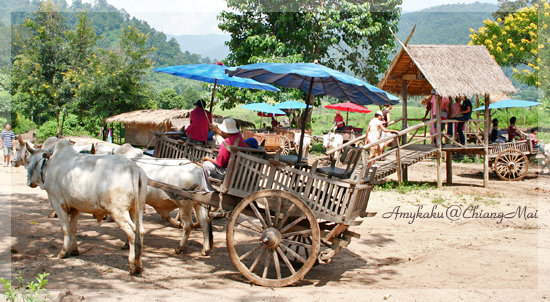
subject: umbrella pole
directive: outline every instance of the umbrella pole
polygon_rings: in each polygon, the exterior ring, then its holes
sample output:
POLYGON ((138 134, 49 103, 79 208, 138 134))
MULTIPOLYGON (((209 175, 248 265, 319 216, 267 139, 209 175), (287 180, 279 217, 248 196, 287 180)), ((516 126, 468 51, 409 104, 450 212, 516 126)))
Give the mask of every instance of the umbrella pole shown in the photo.
POLYGON ((347 111, 346 114, 346 122, 345 126, 349 126, 348 122, 349 116, 349 111, 347 111))
MULTIPOLYGON (((211 96, 210 110, 209 110, 211 115, 212 115, 213 105, 215 93, 216 88, 217 84, 217 79, 215 79, 213 90, 212 97, 211 96)), ((208 122, 210 123, 210 119, 208 122)))
POLYGON ((303 143, 305 134, 305 130, 308 113, 308 106, 310 105, 310 101, 312 97, 312 94, 311 96, 313 85, 314 77, 312 77, 310 81, 310 85, 309 90, 308 97, 306 101, 306 106, 302 123, 301 128, 301 132, 299 148, 298 159, 297 164, 301 163, 303 148, 303 143))

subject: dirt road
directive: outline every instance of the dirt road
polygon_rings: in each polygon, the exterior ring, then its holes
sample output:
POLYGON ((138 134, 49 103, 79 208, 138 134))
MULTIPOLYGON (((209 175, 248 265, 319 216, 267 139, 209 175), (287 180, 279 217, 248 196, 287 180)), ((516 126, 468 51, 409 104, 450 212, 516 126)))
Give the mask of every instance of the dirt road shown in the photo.
MULTIPOLYGON (((54 259, 63 244, 58 220, 47 218, 51 210, 46 193, 38 188, 32 189, 26 185, 26 171, 22 168, 0 167, 1 182, 0 187, 0 276, 20 273, 28 280, 42 271, 50 273, 48 288, 54 296, 64 287, 86 297, 86 301, 163 301, 189 299, 194 301, 255 300, 306 301, 332 301, 343 299, 350 301, 382 300, 397 301, 471 301, 490 300, 541 301, 550 299, 550 230, 549 225, 550 177, 546 175, 537 176, 533 166, 523 182, 506 182, 498 180, 492 175, 489 189, 482 188, 482 165, 456 164, 454 168, 455 185, 438 189, 422 189, 411 191, 384 190, 373 192, 367 210, 379 213, 351 230, 362 235, 332 259, 331 263, 314 267, 303 280, 291 287, 276 289, 253 286, 235 269, 228 256, 225 241, 226 219, 214 220, 214 251, 208 256, 200 257, 202 237, 200 230, 191 234, 187 255, 174 254, 182 232, 171 227, 150 207, 145 214, 144 265, 145 271, 142 277, 131 277, 128 273, 127 252, 120 249, 123 244, 123 232, 112 222, 104 222, 100 225, 88 214, 82 214, 79 223, 78 240, 81 256, 66 259, 54 259), (508 214, 506 218, 493 218, 500 213, 508 214), (474 212, 466 208, 478 206, 474 212), (459 217, 452 216, 460 211, 459 217)), ((427 160, 410 168, 411 181, 435 181, 435 165, 427 160)))

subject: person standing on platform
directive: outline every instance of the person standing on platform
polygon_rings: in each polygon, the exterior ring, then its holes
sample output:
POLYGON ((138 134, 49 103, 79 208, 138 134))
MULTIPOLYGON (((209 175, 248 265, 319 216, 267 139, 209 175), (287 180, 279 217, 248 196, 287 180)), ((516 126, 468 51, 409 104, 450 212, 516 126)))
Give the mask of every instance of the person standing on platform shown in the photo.
POLYGON ((466 139, 464 133, 464 127, 465 121, 466 121, 470 120, 472 111, 472 105, 470 100, 466 97, 462 97, 462 101, 461 110, 458 116, 453 119, 460 121, 462 121, 458 123, 458 130, 457 128, 459 139, 459 143, 462 145, 466 145, 466 139))

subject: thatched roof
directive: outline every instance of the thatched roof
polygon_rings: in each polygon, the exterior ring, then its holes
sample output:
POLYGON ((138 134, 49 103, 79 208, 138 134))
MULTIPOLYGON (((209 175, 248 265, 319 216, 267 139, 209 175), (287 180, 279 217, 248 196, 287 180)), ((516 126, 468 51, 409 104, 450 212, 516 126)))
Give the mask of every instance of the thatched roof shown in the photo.
MULTIPOLYGON (((189 125, 189 117, 192 109, 172 109, 168 110, 162 109, 149 109, 145 110, 139 110, 125 113, 109 117, 104 119, 105 124, 115 122, 127 124, 149 125, 157 128, 165 125, 168 129, 172 127, 179 129, 183 126, 189 125)), ((243 120, 235 119, 238 127, 254 127, 254 124, 243 120)), ((217 114, 213 114, 213 119, 215 123, 221 123, 226 117, 217 114)))
POLYGON ((517 92, 510 81, 504 74, 501 68, 491 56, 485 46, 475 45, 407 45, 403 47, 378 85, 379 88, 394 94, 401 94, 403 80, 407 80, 407 95, 429 95, 434 88, 438 95, 453 97, 491 94, 509 94, 517 92))
POLYGON ((110 123, 115 122, 129 124, 150 124, 153 126, 160 126, 173 119, 178 118, 188 118, 191 111, 190 109, 172 109, 168 110, 162 109, 148 109, 146 110, 140 110, 129 112, 124 113, 109 117, 104 119, 104 123, 110 123))

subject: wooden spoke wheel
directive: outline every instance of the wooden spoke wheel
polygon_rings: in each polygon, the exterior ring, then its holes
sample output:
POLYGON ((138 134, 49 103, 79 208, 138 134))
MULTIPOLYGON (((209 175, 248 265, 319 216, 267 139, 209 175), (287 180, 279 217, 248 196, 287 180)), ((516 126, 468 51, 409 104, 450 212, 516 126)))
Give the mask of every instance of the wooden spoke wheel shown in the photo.
POLYGON ((516 149, 507 149, 498 154, 493 164, 493 168, 495 172, 502 180, 513 181, 517 181, 523 179, 527 172, 529 162, 527 156, 518 150, 516 149))
POLYGON ((281 151, 281 155, 286 155, 290 154, 291 147, 291 143, 289 139, 285 136, 282 136, 281 139, 281 145, 280 147, 281 151))
POLYGON ((269 287, 281 287, 289 285, 303 278, 316 262, 320 249, 320 230, 315 216, 305 203, 292 193, 280 190, 265 190, 254 193, 242 200, 232 212, 227 229, 227 245, 230 257, 233 263, 240 272, 254 284, 269 287), (301 254, 295 252, 297 245, 303 250, 301 254))

